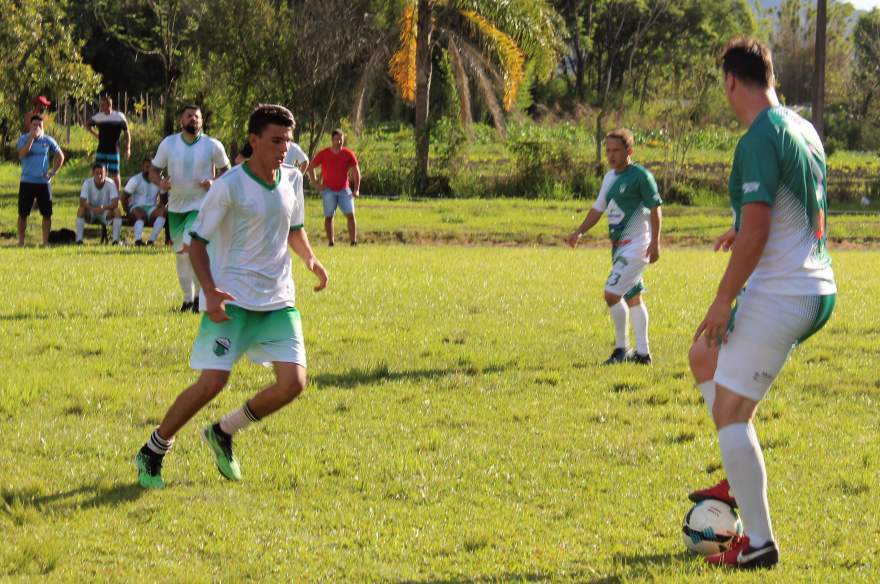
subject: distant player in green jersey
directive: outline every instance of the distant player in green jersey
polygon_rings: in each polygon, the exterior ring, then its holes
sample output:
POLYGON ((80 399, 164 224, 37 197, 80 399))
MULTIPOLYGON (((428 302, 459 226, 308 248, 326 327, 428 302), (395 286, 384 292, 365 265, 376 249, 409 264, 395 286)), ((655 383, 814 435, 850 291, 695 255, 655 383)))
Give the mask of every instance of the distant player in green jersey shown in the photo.
POLYGON ((614 364, 628 361, 648 365, 652 362, 648 338, 648 311, 641 297, 644 290, 643 273, 648 263, 655 263, 660 258, 660 240, 662 215, 660 207, 662 203, 655 180, 650 172, 642 166, 632 163, 634 140, 632 133, 625 129, 617 129, 606 136, 606 157, 612 170, 605 175, 597 200, 582 223, 566 240, 571 247, 576 247, 582 236, 598 222, 603 213, 607 211, 609 231, 612 247, 612 269, 605 286, 604 296, 613 320, 616 336, 615 349, 604 364, 614 364), (631 320, 636 343, 636 351, 629 350, 627 338, 628 320, 631 320))
POLYGON ((712 487, 691 493, 691 500, 718 499, 740 508, 746 534, 727 552, 707 557, 708 563, 746 569, 773 566, 780 559, 770 520, 766 471, 761 448, 752 421, 757 409, 794 347, 822 328, 830 316, 836 300, 836 286, 826 245, 826 159, 821 141, 812 125, 790 109, 780 106, 774 88, 774 74, 770 52, 761 42, 748 38, 736 38, 726 45, 722 59, 726 97, 735 115, 747 130, 736 147, 729 183, 729 193, 734 216, 734 226, 715 241, 715 250, 731 251, 730 260, 705 317, 696 330, 689 356, 691 369, 717 426, 723 467, 728 478, 712 487))
POLYGON ((203 312, 200 328, 192 348, 191 367, 202 371, 197 381, 179 395, 157 428, 135 457, 140 485, 145 488, 162 488, 161 464, 178 431, 225 387, 234 363, 246 354, 251 360, 274 368, 276 381, 201 433, 213 452, 219 472, 229 480, 241 480, 240 466, 232 450, 233 434, 286 406, 302 392, 306 384, 306 358, 300 315, 294 304, 290 247, 318 279, 317 292, 327 286, 328 274, 315 256, 304 228, 303 176, 299 170, 282 164, 292 138, 293 116, 285 107, 261 104, 250 116, 248 131, 253 152, 249 159, 214 181, 191 228, 190 254, 195 272, 202 286, 203 312))
POLYGON ((159 187, 161 191, 169 193, 167 215, 176 258, 177 275, 183 294, 181 312, 199 312, 199 284, 194 275, 188 252, 190 241, 190 229, 213 182, 231 166, 222 143, 202 132, 203 120, 199 105, 190 104, 183 107, 180 118, 181 132, 167 136, 160 144, 152 161, 150 180, 159 187), (160 174, 164 170, 168 176, 163 179, 160 174))

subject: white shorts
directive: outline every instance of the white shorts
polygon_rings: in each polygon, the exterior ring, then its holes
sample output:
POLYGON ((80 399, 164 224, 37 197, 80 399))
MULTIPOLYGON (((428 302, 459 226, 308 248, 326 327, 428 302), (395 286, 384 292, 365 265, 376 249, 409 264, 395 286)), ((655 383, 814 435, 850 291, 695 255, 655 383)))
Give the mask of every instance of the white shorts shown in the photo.
POLYGON ((738 297, 727 342, 721 346, 714 378, 715 383, 753 401, 759 401, 765 396, 793 348, 824 326, 832 312, 836 295, 785 296, 745 290, 738 297))
POLYGON ((643 273, 648 263, 645 259, 639 258, 626 258, 619 255, 613 262, 611 272, 606 282, 605 291, 618 296, 624 297, 628 299, 640 293, 645 289, 642 280, 643 273))
POLYGON ((109 217, 109 211, 104 211, 100 213, 96 213, 90 210, 87 210, 84 218, 86 223, 91 225, 100 224, 105 226, 109 225, 108 221, 109 217))

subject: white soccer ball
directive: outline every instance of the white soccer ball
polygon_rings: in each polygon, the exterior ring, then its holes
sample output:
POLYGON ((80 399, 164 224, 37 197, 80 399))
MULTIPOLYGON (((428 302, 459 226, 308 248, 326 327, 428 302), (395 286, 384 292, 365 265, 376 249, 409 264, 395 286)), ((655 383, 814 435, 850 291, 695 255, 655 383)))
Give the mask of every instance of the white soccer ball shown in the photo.
POLYGON ((743 531, 742 522, 734 509, 725 503, 714 499, 708 499, 697 503, 689 510, 684 519, 683 528, 683 537, 685 545, 692 551, 705 556, 719 553, 725 551, 729 548, 735 537, 742 535, 743 531))

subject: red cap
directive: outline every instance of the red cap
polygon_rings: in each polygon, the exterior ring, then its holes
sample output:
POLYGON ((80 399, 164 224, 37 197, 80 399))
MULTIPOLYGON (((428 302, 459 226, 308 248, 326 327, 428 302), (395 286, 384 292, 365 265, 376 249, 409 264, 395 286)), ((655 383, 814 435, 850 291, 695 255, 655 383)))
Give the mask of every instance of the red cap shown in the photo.
POLYGON ((35 105, 36 103, 45 107, 50 107, 51 103, 45 96, 41 95, 34 100, 35 105))

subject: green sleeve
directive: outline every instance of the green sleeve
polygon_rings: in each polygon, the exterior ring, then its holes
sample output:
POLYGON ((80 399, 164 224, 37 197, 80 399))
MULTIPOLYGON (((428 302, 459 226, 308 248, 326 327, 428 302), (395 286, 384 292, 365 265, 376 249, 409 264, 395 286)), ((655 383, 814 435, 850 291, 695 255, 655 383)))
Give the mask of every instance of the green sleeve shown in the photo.
POLYGON ((736 173, 742 198, 741 204, 760 202, 772 205, 775 199, 779 180, 779 159, 778 154, 769 137, 760 135, 752 136, 747 135, 738 145, 735 157, 736 173))
POLYGON ((644 170, 642 179, 640 182, 640 193, 644 206, 649 209, 662 205, 662 200, 659 194, 656 182, 652 174, 648 171, 644 170))

